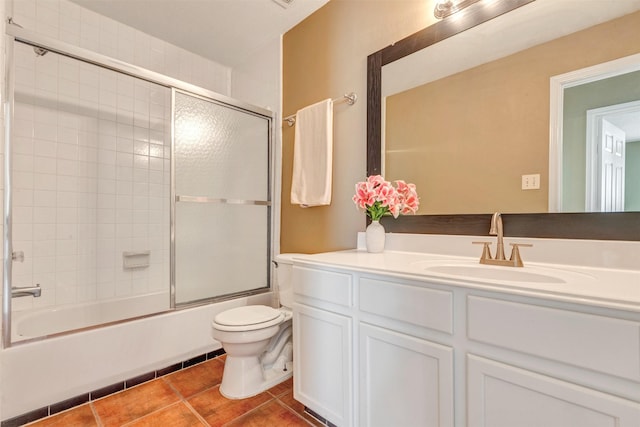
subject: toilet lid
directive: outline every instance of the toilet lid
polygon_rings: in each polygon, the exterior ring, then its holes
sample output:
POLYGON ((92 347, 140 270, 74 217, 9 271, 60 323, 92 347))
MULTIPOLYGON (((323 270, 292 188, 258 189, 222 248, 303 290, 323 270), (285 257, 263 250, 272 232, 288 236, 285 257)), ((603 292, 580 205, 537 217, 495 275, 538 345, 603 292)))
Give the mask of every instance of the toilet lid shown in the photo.
POLYGON ((269 322, 283 315, 280 311, 268 306, 260 305, 251 305, 249 306, 243 306, 227 310, 215 316, 214 321, 217 325, 232 326, 238 326, 255 325, 269 322))

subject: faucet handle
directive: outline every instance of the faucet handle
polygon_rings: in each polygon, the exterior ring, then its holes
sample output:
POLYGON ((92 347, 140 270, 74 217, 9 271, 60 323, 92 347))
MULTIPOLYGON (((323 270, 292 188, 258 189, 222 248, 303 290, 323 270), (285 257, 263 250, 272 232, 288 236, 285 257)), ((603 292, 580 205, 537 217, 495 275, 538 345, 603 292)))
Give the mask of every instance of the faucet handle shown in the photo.
POLYGON ((489 246, 493 243, 490 241, 473 241, 472 244, 482 244, 483 246, 483 250, 480 261, 481 262, 488 259, 493 259, 491 253, 490 248, 489 246))
POLYGON ((522 267, 523 263, 520 254, 519 247, 532 247, 533 245, 534 244, 512 243, 511 242, 512 250, 510 260, 511 261, 513 266, 516 267, 522 267))

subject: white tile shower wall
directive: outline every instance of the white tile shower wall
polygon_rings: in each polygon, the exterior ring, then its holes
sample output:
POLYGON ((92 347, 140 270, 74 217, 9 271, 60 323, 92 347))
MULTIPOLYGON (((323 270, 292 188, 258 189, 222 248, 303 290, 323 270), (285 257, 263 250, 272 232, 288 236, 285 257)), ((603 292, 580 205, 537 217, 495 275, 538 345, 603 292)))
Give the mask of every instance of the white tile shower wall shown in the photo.
POLYGON ((16 67, 19 75, 34 75, 33 79, 16 82, 14 165, 14 249, 25 251, 25 262, 14 266, 14 283, 19 286, 41 285, 44 291, 39 299, 15 299, 16 309, 78 302, 152 292, 168 288, 168 269, 163 266, 168 260, 168 204, 169 170, 168 159, 169 129, 165 122, 169 115, 170 93, 168 89, 50 53, 37 59, 29 46, 16 45, 16 67), (151 250, 151 265, 145 269, 127 270, 122 268, 122 253, 151 250))
MULTIPOLYGON (((16 45, 16 97, 14 165, 14 250, 25 251, 25 262, 14 264, 14 286, 29 286, 39 283, 43 288, 42 297, 13 299, 15 310, 124 296, 168 289, 169 273, 169 187, 170 99, 168 89, 50 53, 38 58, 28 46, 16 45), (149 268, 130 270, 122 269, 122 252, 151 250, 151 263, 149 268)), ((230 78, 229 69, 63 0, 14 0, 13 18, 25 28, 228 95, 230 78)))

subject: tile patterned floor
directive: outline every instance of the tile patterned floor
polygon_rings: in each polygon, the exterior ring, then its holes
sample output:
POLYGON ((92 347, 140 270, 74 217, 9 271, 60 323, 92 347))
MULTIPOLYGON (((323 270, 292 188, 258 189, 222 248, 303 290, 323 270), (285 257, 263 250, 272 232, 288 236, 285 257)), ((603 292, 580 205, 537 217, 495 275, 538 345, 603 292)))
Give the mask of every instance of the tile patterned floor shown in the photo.
POLYGON ((173 427, 202 426, 219 427, 223 426, 266 427, 276 426, 295 427, 322 426, 322 424, 304 412, 304 406, 293 399, 292 378, 256 396, 240 400, 230 400, 223 397, 219 391, 224 364, 223 356, 193 366, 74 408, 27 425, 31 427, 89 427, 93 426, 100 427, 125 426, 130 427, 173 427))

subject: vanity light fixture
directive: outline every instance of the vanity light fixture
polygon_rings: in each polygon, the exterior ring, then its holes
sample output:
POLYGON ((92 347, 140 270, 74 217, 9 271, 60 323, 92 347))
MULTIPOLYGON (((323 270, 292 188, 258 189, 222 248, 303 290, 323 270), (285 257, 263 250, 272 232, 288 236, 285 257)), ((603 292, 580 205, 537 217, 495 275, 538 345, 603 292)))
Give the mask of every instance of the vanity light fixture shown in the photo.
POLYGON ((438 19, 443 19, 455 13, 460 11, 469 6, 479 1, 480 0, 439 0, 436 4, 434 10, 434 16, 438 19))

